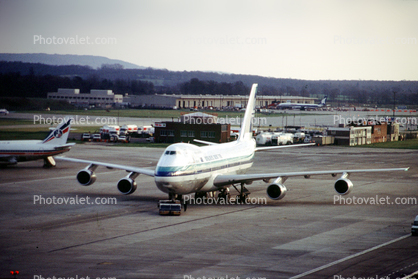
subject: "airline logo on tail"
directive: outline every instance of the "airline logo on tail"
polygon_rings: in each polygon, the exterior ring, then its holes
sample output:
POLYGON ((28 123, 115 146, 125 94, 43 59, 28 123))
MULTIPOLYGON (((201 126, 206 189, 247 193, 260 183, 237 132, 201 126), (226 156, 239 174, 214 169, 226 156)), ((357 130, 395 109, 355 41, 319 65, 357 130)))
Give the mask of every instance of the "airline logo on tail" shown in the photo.
POLYGON ((325 96, 324 99, 323 98, 320 104, 322 105, 325 105, 327 100, 327 96, 325 96))
POLYGON ((72 119, 67 119, 69 120, 64 120, 54 131, 47 136, 42 143, 47 143, 52 141, 55 139, 59 139, 66 135, 68 136, 70 124, 72 119))

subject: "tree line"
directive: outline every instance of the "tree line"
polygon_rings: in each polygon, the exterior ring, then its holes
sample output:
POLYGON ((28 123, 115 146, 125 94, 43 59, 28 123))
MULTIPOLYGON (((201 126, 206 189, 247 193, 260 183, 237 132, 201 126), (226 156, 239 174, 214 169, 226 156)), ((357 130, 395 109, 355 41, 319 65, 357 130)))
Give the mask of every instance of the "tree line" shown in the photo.
POLYGON ((139 95, 160 93, 175 94, 247 95, 252 83, 259 83, 259 95, 290 96, 300 96, 318 98, 328 96, 330 101, 338 105, 352 104, 357 106, 366 104, 379 106, 396 104, 414 106, 418 106, 418 81, 349 81, 343 80, 339 81, 331 80, 316 81, 265 77, 250 75, 225 74, 208 72, 169 71, 165 69, 124 69, 119 65, 104 65, 100 68, 96 69, 86 66, 75 65, 65 66, 55 66, 36 63, 8 62, 2 61, 0 65, 0 97, 25 97, 46 98, 48 92, 56 92, 58 88, 79 88, 80 92, 87 93, 92 89, 107 89, 119 94, 127 94, 139 95))

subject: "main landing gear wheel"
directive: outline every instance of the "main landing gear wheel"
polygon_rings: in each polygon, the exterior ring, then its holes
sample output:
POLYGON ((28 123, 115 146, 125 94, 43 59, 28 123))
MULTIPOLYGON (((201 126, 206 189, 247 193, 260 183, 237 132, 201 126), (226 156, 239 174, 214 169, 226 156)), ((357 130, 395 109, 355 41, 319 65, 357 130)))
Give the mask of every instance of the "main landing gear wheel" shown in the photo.
POLYGON ((49 168, 57 166, 56 165, 56 163, 53 157, 51 156, 47 156, 49 157, 44 158, 44 163, 43 167, 45 168, 49 168))
POLYGON ((250 192, 246 187, 245 189, 244 183, 241 183, 240 191, 234 184, 233 186, 237 191, 239 194, 236 198, 236 202, 237 204, 241 203, 242 204, 248 202, 248 195, 249 197, 250 192))
POLYGON ((225 188, 225 189, 220 190, 218 194, 218 198, 219 200, 223 199, 225 202, 226 204, 227 200, 228 202, 231 196, 229 192, 229 188, 225 188))

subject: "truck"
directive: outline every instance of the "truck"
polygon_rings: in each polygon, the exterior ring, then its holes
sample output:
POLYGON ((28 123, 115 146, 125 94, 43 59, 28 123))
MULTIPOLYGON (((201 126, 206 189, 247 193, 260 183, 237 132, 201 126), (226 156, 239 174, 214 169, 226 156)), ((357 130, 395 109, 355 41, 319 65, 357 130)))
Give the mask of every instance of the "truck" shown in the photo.
POLYGON ((154 127, 152 126, 138 126, 138 135, 143 136, 141 137, 146 137, 153 136, 153 135, 155 131, 154 127))
POLYGON ((296 132, 294 135, 294 142, 301 143, 303 143, 306 135, 305 134, 304 132, 296 132))
POLYGON ((282 145, 293 144, 294 135, 291 133, 275 133, 272 137, 272 144, 275 145, 282 145))
POLYGON ((138 133, 138 126, 136 125, 130 124, 126 124, 120 127, 120 135, 131 135, 137 133, 138 133))
POLYGON ((116 141, 118 140, 118 138, 120 130, 120 126, 116 125, 106 125, 101 128, 100 127, 100 132, 101 138, 105 140, 116 141))
POLYGON ((265 133, 261 133, 256 136, 256 144, 259 145, 271 145, 272 143, 272 138, 274 134, 275 133, 269 132, 263 132, 265 133))

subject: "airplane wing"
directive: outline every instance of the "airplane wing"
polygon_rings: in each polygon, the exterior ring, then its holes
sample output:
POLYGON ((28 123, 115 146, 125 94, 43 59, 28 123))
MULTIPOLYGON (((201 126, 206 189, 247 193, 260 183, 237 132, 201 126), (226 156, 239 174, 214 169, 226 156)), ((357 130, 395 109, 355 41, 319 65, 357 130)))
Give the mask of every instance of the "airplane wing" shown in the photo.
POLYGON ((82 163, 85 163, 91 165, 100 166, 104 166, 111 169, 117 169, 126 170, 126 171, 135 173, 142 174, 154 177, 154 169, 137 168, 137 167, 123 165, 107 163, 100 162, 87 160, 78 159, 65 157, 55 157, 55 159, 66 161, 82 163))
POLYGON ((398 168, 376 169, 368 169, 346 170, 317 171, 293 172, 274 173, 262 174, 249 174, 227 175, 218 175, 214 180, 214 185, 219 188, 230 185, 234 184, 243 183, 249 184, 254 181, 259 180, 268 180, 281 177, 286 178, 296 176, 305 176, 305 178, 309 178, 312 175, 323 175, 330 174, 334 176, 338 174, 345 174, 349 175, 351 173, 379 172, 394 171, 408 171, 409 167, 407 168, 398 168))

